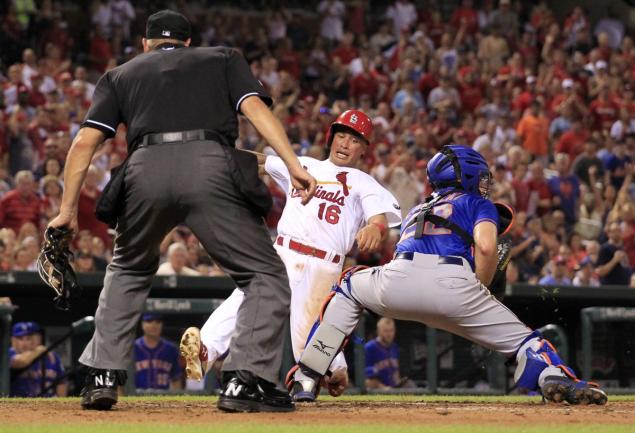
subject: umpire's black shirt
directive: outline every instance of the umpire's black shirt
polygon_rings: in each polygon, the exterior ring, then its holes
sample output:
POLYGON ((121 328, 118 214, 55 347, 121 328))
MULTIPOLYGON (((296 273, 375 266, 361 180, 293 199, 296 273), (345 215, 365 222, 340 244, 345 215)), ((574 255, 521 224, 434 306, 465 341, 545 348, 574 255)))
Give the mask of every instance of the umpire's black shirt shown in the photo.
POLYGON ((119 122, 127 125, 127 141, 129 146, 146 134, 161 132, 174 132, 201 129, 213 130, 223 135, 229 144, 233 144, 238 135, 237 113, 243 100, 248 96, 257 95, 269 105, 271 100, 262 85, 256 80, 242 55, 234 49, 221 47, 190 47, 166 43, 149 52, 141 54, 128 62, 105 73, 97 83, 91 106, 82 125, 100 129, 108 138, 114 136, 119 122))

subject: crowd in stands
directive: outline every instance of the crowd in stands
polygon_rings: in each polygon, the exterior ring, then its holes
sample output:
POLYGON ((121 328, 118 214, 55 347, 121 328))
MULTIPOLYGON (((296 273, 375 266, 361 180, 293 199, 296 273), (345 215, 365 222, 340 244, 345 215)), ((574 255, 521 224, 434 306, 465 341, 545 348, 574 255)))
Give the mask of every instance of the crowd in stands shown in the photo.
MULTIPOLYGON (((152 4, 178 9, 192 20, 195 35, 193 45, 227 45, 241 50, 255 74, 275 99, 274 112, 284 125, 297 153, 323 159, 325 134, 331 122, 344 110, 353 106, 369 114, 375 126, 374 137, 360 168, 369 172, 396 196, 405 212, 432 191, 426 181, 426 162, 443 145, 453 143, 472 145, 490 162, 494 181, 491 199, 509 202, 518 212, 510 235, 514 243, 507 281, 548 284, 594 286, 605 284, 635 285, 635 190, 633 162, 635 155, 635 46, 622 20, 609 16, 591 18, 578 6, 559 20, 546 1, 490 0, 423 1, 393 0, 371 11, 368 1, 321 0, 313 10, 274 8, 268 12, 232 14, 179 0, 152 4)), ((0 270, 33 270, 44 228, 60 207, 64 158, 89 106, 97 79, 103 72, 139 55, 149 3, 124 0, 95 0, 89 9, 83 2, 11 1, 0 8, 0 242, 0 270)), ((77 270, 84 272, 103 270, 111 258, 112 232, 94 216, 94 205, 112 169, 126 156, 125 125, 121 125, 114 139, 108 140, 95 156, 80 197, 79 213, 80 231, 75 243, 77 270)), ((178 226, 162 243, 163 274, 222 275, 187 228, 178 226)), ((272 152, 246 119, 241 119, 238 147, 267 153, 272 152)), ((391 232, 381 252, 366 256, 353 250, 350 261, 372 265, 389 261, 399 234, 391 232)), ((270 179, 266 179, 275 203, 267 222, 273 233, 286 197, 270 179)))

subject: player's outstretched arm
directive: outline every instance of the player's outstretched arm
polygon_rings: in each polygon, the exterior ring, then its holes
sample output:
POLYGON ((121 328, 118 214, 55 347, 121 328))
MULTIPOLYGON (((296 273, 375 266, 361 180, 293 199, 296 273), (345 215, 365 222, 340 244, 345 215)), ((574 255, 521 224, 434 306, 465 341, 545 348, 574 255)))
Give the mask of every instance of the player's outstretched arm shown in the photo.
POLYGON ((487 221, 483 221, 475 226, 473 236, 474 234, 475 250, 474 254, 475 264, 475 272, 477 277, 481 283, 487 286, 491 283, 495 272, 498 259, 497 250, 497 227, 493 222, 487 221))
POLYGON ((387 232, 388 222, 385 214, 379 214, 369 218, 367 225, 360 229, 356 236, 358 247, 362 252, 375 252, 381 245, 381 243, 387 232))

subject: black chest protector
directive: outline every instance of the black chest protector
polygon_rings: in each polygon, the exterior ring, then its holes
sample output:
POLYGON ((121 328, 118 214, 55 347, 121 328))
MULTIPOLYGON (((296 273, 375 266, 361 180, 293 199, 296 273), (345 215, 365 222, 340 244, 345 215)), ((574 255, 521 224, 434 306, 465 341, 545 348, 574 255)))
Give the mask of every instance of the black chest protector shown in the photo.
POLYGON ((466 243, 466 244, 471 246, 475 243, 473 237, 466 231, 458 225, 450 220, 434 214, 433 211, 434 206, 442 202, 445 197, 457 191, 450 190, 442 194, 433 195, 426 198, 423 206, 415 218, 413 218, 406 228, 416 224, 414 238, 421 238, 423 235, 424 226, 426 222, 430 222, 436 226, 451 230, 454 233, 462 238, 466 243))

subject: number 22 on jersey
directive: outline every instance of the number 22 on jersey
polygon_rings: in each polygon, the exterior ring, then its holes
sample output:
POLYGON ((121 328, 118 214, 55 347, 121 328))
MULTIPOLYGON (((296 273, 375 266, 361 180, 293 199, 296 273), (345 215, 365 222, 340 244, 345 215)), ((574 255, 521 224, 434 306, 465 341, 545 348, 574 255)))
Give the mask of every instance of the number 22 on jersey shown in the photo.
MULTIPOLYGON (((450 234, 453 232, 449 229, 439 227, 428 221, 424 224, 423 233, 425 235, 443 235, 450 234)), ((453 212, 453 205, 450 203, 444 203, 434 207, 433 210, 433 214, 440 217, 445 219, 449 219, 453 212)))

